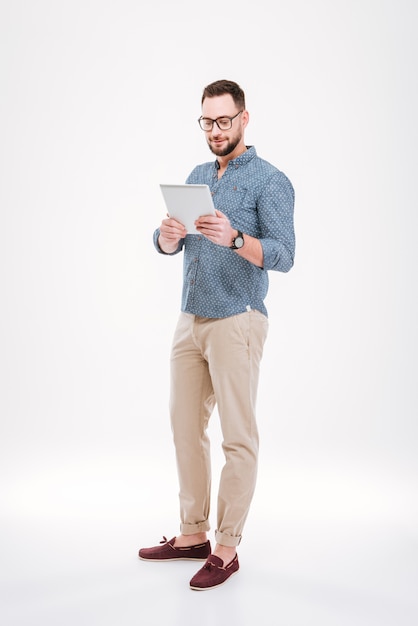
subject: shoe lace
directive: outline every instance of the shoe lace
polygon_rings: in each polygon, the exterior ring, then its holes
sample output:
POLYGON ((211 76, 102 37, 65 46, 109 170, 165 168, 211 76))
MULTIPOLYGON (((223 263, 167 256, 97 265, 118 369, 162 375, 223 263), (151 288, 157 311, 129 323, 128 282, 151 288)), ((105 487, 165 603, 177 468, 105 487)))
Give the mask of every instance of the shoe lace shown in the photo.
POLYGON ((167 539, 164 535, 162 541, 160 541, 160 544, 163 544, 167 543, 167 539))

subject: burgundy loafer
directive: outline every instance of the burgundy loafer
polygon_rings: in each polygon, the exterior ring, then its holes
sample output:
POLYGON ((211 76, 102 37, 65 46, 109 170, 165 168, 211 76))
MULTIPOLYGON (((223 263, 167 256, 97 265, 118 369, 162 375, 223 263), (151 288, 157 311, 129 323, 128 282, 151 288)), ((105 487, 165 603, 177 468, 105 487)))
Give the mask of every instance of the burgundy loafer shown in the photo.
POLYGON ((140 559, 150 561, 196 560, 206 560, 211 552, 211 546, 209 540, 200 544, 188 547, 174 547, 175 537, 168 541, 164 536, 162 541, 161 541, 159 546, 148 548, 140 548, 138 555, 140 559))
POLYGON ((195 575, 190 582, 190 588, 194 590, 206 590, 214 588, 224 584, 227 580, 229 578, 239 570, 238 556, 236 554, 232 561, 225 567, 222 559, 212 554, 207 560, 205 564, 195 575))

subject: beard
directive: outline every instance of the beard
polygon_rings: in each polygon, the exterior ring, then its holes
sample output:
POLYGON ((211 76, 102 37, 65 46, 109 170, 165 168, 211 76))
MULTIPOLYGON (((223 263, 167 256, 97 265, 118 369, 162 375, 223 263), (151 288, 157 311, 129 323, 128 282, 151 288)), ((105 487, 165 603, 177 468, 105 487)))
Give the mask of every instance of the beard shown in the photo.
POLYGON ((214 147, 208 139, 207 141, 208 145, 211 151, 217 156, 223 157, 228 155, 233 152, 241 140, 241 136, 236 136, 228 140, 226 146, 222 149, 214 147))

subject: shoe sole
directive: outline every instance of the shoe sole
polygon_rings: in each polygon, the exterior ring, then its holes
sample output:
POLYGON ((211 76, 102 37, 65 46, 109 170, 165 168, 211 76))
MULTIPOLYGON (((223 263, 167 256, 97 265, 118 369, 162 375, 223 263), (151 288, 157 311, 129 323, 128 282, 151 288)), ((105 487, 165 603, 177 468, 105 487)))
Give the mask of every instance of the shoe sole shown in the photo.
POLYGON ((231 574, 226 580, 221 583, 214 585, 210 587, 195 587, 190 585, 190 589, 193 590, 198 591, 202 591, 211 590, 219 587, 223 585, 227 582, 234 576, 238 573, 239 569, 237 571, 231 574))
POLYGON ((206 561, 208 557, 177 557, 161 559, 149 558, 138 556, 139 560, 150 562, 161 562, 182 561, 206 561))

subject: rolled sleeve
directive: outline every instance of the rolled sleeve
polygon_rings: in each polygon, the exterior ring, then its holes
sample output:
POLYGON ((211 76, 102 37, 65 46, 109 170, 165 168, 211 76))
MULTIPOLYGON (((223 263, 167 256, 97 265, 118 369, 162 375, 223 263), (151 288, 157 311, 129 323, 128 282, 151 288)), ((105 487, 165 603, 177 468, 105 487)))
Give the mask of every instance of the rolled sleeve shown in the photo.
POLYGON ((261 239, 261 243, 263 251, 263 256, 264 260, 263 265, 263 269, 268 270, 278 271, 286 273, 293 267, 294 261, 294 254, 283 245, 274 240, 261 239))
POLYGON ((260 242, 263 250, 264 260, 263 269, 283 272, 287 272, 293 267, 295 251, 294 216, 294 189, 288 178, 281 172, 276 172, 269 180, 259 199, 258 206, 258 213, 260 221, 261 233, 260 242))

